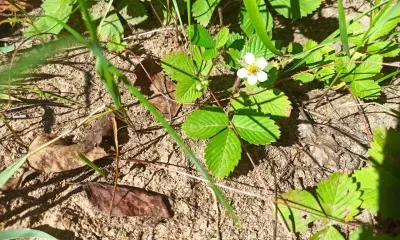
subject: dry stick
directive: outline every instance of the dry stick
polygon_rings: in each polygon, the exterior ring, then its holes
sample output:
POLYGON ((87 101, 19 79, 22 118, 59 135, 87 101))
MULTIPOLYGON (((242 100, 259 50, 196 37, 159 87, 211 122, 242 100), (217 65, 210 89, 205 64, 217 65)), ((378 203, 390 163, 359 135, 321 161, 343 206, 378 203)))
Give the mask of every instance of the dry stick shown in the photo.
POLYGON ((114 186, 112 198, 110 205, 109 215, 110 217, 113 209, 113 205, 117 188, 119 173, 119 155, 118 132, 117 123, 114 115, 112 115, 113 131, 115 146, 115 152, 116 150, 115 157, 116 166, 115 175, 114 186))
POLYGON ((166 28, 162 28, 149 31, 138 33, 135 35, 130 36, 126 37, 123 38, 123 40, 133 39, 133 38, 142 36, 158 32, 169 31, 167 30, 172 30, 175 28, 171 27, 164 27, 166 28))
POLYGON ((359 109, 359 114, 364 125, 365 129, 370 141, 372 141, 373 138, 372 133, 370 129, 368 121, 366 117, 363 108, 358 104, 360 104, 357 98, 358 97, 352 96, 357 105, 358 111, 359 109))

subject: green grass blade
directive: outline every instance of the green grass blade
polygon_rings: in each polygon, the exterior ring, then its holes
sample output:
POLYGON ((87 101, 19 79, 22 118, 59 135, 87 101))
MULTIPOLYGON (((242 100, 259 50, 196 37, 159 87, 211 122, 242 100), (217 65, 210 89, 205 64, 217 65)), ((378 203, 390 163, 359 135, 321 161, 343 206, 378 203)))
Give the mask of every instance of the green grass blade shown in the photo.
POLYGON ((244 3, 247 11, 250 17, 251 22, 258 35, 264 44, 269 50, 275 54, 280 56, 282 55, 275 47, 267 33, 266 29, 261 17, 256 0, 244 0, 244 3))
POLYGON ((105 176, 103 170, 98 167, 91 161, 82 153, 78 153, 79 158, 84 162, 90 167, 94 170, 98 172, 100 175, 104 177, 105 176))
POLYGON ((187 0, 186 3, 187 1, 187 7, 188 27, 190 30, 191 22, 191 0, 187 0))
POLYGON ((221 191, 217 188, 213 180, 203 165, 179 135, 171 126, 165 119, 157 110, 142 94, 137 88, 132 85, 129 81, 118 69, 113 66, 110 66, 110 70, 120 79, 134 96, 153 114, 156 119, 162 126, 170 135, 181 148, 189 158, 196 168, 199 173, 207 180, 215 194, 220 203, 224 206, 236 224, 239 221, 232 208, 225 198, 221 191))
MULTIPOLYGON (((308 52, 308 54, 295 64, 290 67, 291 68, 285 69, 283 73, 288 73, 301 66, 305 63, 307 59, 312 53, 314 51, 328 44, 335 42, 340 39, 337 38, 340 33, 340 29, 338 29, 326 38, 317 46, 304 52, 303 52, 293 55, 285 60, 285 61, 289 61, 296 58, 297 57, 308 52)), ((387 0, 367 10, 360 14, 356 17, 349 21, 348 21, 347 25, 349 25, 357 21, 371 12, 376 9, 387 3, 393 1, 391 0, 387 0)))
POLYGON ((28 238, 33 238, 46 239, 57 240, 56 238, 44 232, 37 230, 25 228, 21 229, 14 229, 2 231, 0 233, 0 239, 2 240, 28 238))
MULTIPOLYGON (((2 172, 0 174, 0 188, 5 184, 22 165, 27 159, 27 156, 25 156, 19 159, 13 164, 7 168, 2 172)), ((2 239, 1 237, 0 239, 2 239)))
POLYGON ((373 26, 367 37, 367 38, 373 34, 379 29, 383 27, 388 21, 394 18, 399 15, 400 9, 400 2, 397 3, 397 4, 390 8, 390 10, 384 15, 380 18, 375 21, 374 22, 373 26))
MULTIPOLYGON (((183 24, 181 16, 179 9, 178 4, 176 0, 172 0, 173 2, 175 11, 181 26, 183 33, 185 33, 184 25, 183 24)), ((184 35, 187 42, 186 36, 185 34, 184 35)), ((188 11, 190 11, 189 9, 188 11)))
POLYGON ((89 10, 88 1, 86 0, 79 0, 79 3, 83 18, 85 25, 88 30, 90 34, 90 36, 93 42, 97 44, 98 43, 97 32, 96 34, 96 29, 91 20, 90 13, 89 15, 88 8, 89 10))
POLYGON ((340 36, 343 47, 346 54, 349 58, 351 58, 350 54, 348 41, 347 24, 342 0, 338 0, 338 6, 339 24, 340 36))

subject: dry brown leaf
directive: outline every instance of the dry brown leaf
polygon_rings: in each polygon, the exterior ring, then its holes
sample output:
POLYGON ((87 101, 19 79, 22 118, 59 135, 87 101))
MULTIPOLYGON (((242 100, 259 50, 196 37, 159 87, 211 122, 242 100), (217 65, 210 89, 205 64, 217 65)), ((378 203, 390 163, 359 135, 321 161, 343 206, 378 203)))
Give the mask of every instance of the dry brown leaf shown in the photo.
MULTIPOLYGON (((30 157, 29 156, 28 162, 29 166, 38 171, 48 173, 68 171, 74 169, 82 167, 87 164, 81 160, 78 155, 79 152, 84 154, 89 160, 93 161, 108 156, 108 155, 103 148, 97 147, 92 148, 90 151, 86 151, 86 146, 82 143, 66 145, 63 141, 59 141, 44 148, 30 157)), ((30 151, 51 140, 52 139, 48 134, 38 135, 29 147, 30 151)))
POLYGON ((161 67, 153 58, 147 57, 140 62, 135 68, 134 73, 137 79, 135 85, 140 87, 142 92, 150 96, 149 100, 161 113, 170 118, 174 117, 178 112, 181 105, 175 101, 175 92, 176 84, 164 74, 161 67), (149 76, 153 79, 150 82, 149 76), (145 72, 143 68, 146 68, 145 72))
POLYGON ((150 102, 163 114, 171 118, 175 116, 178 112, 180 108, 180 104, 175 101, 169 100, 170 99, 175 100, 175 92, 176 84, 161 71, 153 76, 153 84, 149 87, 154 93, 154 97, 150 98, 150 102))
MULTIPOLYGON (((19 10, 10 4, 9 3, 7 0, 0 0, 0 13, 3 12, 18 12, 19 10)), ((20 0, 16 0, 15 3, 19 6, 24 9, 33 6, 25 1, 20 0)))
MULTIPOLYGON (((168 218, 172 216, 168 207, 169 205, 164 195, 132 187, 118 186, 115 195, 113 207, 110 215, 117 216, 150 216, 163 219, 168 218)), ((114 187, 113 185, 98 183, 85 183, 83 187, 91 204, 100 212, 109 213, 111 203, 113 196, 114 187)))

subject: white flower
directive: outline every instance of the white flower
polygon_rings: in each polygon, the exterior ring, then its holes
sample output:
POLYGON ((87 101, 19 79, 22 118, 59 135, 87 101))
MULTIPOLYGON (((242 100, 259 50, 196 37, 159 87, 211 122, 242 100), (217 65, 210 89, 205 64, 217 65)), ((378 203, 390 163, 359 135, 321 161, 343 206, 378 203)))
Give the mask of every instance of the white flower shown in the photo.
POLYGON ((247 78, 247 80, 248 84, 253 85, 257 83, 257 81, 263 82, 267 80, 268 77, 266 72, 262 71, 268 64, 265 58, 261 57, 256 59, 253 53, 247 53, 244 58, 245 63, 246 63, 245 67, 238 70, 237 72, 237 76, 242 79, 247 78))

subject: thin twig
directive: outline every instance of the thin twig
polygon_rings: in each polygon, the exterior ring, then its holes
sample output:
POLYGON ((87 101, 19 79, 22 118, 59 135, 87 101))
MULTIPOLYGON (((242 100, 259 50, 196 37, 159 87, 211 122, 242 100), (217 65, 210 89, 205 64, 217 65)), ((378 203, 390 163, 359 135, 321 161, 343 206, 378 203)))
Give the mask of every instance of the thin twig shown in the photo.
POLYGON ((112 199, 110 203, 109 215, 110 217, 113 209, 113 205, 117 189, 119 173, 119 152, 118 135, 118 131, 116 119, 114 115, 113 114, 111 118, 113 126, 113 131, 115 147, 115 159, 116 167, 115 172, 114 187, 113 192, 112 199))
MULTIPOLYGON (((372 141, 373 138, 368 121, 365 115, 364 111, 362 107, 358 105, 357 107, 359 111, 359 114, 364 125, 364 127, 368 136, 370 141, 372 141)), ((360 104, 358 98, 354 96, 353 97, 353 98, 356 103, 356 104, 360 104)))

